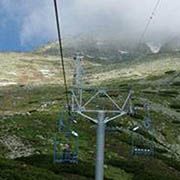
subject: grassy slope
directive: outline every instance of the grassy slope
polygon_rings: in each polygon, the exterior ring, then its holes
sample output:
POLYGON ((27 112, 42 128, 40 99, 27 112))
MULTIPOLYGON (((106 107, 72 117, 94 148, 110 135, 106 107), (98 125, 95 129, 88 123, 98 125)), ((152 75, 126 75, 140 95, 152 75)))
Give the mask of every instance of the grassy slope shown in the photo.
MULTIPOLYGON (((0 149, 1 153, 0 162, 0 178, 3 179, 94 179, 95 139, 95 129, 91 123, 87 123, 79 116, 77 127, 80 137, 80 161, 78 165, 58 165, 52 163, 53 145, 53 139, 57 132, 56 126, 59 115, 59 111, 63 108, 64 100, 64 89, 59 85, 46 85, 37 86, 20 86, 16 85, 8 87, 4 87, 0 89, 1 101, 2 106, 0 108, 1 115, 0 124, 1 128, 0 133, 0 149), (7 145, 2 142, 10 137, 18 137, 24 147, 32 149, 31 155, 23 158, 21 157, 14 160, 5 159, 14 153, 18 158, 18 152, 14 152, 7 145)), ((127 153, 131 150, 130 141, 131 137, 125 132, 107 133, 106 139, 105 168, 105 178, 117 180, 122 179, 164 179, 178 179, 180 176, 179 154, 178 156, 179 149, 174 152, 175 149, 173 145, 177 145, 178 149, 179 140, 179 118, 172 113, 179 112, 179 93, 178 78, 171 81, 174 74, 164 74, 162 70, 161 75, 151 76, 151 78, 135 80, 118 79, 118 77, 113 77, 114 80, 101 81, 101 85, 104 86, 116 88, 122 91, 127 90, 130 83, 139 98, 135 102, 140 104, 143 99, 150 101, 153 106, 152 114, 158 139, 160 141, 170 148, 169 152, 163 152, 158 146, 155 158, 133 158, 127 153), (163 108, 170 110, 169 116, 163 112, 163 108), (154 106, 160 105, 159 109, 154 106), (164 89, 163 93, 160 89, 164 89)), ((127 127, 130 122, 142 121, 139 119, 130 119, 126 118, 122 121, 116 121, 116 125, 127 127)), ((95 72, 97 67, 89 65, 91 72, 95 72)), ((108 71, 115 68, 110 65, 108 71)), ((33 55, 29 56, 34 59, 33 55)), ((20 148, 19 151, 25 150, 20 148)), ((172 70, 168 68, 164 70, 172 70)), ((45 60, 44 64, 48 63, 45 60)), ((103 69, 105 67, 99 66, 103 69)))

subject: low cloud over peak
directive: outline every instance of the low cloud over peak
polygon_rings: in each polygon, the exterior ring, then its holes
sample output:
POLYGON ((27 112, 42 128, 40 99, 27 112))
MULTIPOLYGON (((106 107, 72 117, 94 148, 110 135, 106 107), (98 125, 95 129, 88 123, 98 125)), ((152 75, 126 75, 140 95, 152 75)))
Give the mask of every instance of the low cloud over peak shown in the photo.
MULTIPOLYGON (((91 32, 101 37, 109 39, 137 40, 143 31, 157 1, 158 0, 90 0, 57 0, 61 11, 61 19, 63 36, 72 35, 76 36, 82 33, 86 33, 90 34, 91 32)), ((29 0, 1 0, 0 5, 6 15, 1 17, 3 23, 8 23, 9 18, 14 19, 14 22, 18 22, 17 25, 20 30, 19 37, 22 46, 27 45, 31 46, 57 39, 53 4, 53 0, 45 0, 41 1, 29 0)), ((154 16, 147 32, 143 40, 153 42, 158 44, 179 35, 180 23, 179 19, 180 13, 179 9, 180 7, 180 1, 178 0, 170 1, 162 0, 154 16)))

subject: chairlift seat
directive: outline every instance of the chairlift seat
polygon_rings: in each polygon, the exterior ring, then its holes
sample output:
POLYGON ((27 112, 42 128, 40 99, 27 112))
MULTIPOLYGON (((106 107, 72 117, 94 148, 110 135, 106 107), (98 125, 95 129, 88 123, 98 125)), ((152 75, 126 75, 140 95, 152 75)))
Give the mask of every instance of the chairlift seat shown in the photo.
POLYGON ((69 142, 67 142, 68 144, 67 143, 63 149, 62 146, 59 150, 58 145, 60 145, 60 141, 57 141, 55 138, 54 145, 54 162, 57 163, 78 163, 78 133, 75 131, 69 131, 65 133, 65 137, 66 135, 68 139, 71 136, 73 136, 74 140, 74 143, 75 147, 73 148, 71 148, 69 142))
POLYGON ((64 152, 60 158, 59 163, 77 163, 78 161, 78 156, 76 152, 75 153, 70 152, 66 153, 64 155, 64 152))
POLYGON ((73 154, 71 158, 66 158, 60 157, 59 159, 55 159, 54 162, 57 163, 62 163, 67 164, 65 163, 69 164, 73 164, 78 163, 78 158, 77 154, 74 154, 74 156, 73 154))
POLYGON ((75 151, 76 152, 68 151, 57 152, 57 145, 55 142, 54 147, 54 162, 57 163, 78 163, 78 153, 75 151))
POLYGON ((134 149, 133 147, 132 153, 133 155, 140 156, 152 156, 154 154, 154 150, 149 148, 139 148, 135 147, 134 149))

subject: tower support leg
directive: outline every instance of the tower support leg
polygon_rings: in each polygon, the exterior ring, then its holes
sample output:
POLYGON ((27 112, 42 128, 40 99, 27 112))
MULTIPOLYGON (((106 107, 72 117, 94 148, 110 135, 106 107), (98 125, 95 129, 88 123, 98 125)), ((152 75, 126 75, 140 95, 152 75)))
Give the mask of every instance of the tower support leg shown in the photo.
POLYGON ((96 150, 96 165, 95 180, 103 180, 104 178, 104 152, 105 136, 105 114, 102 110, 100 113, 99 111, 98 118, 97 133, 96 137, 97 135, 96 150))

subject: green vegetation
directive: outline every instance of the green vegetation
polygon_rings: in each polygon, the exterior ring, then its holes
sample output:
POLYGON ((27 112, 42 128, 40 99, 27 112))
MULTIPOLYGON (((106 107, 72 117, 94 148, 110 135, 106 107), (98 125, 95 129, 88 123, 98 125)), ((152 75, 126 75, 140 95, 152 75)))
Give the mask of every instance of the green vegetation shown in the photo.
MULTIPOLYGON (((49 83, 41 83, 37 87, 37 83, 33 84, 25 84, 0 87, 1 104, 0 109, 0 179, 15 180, 47 180, 45 179, 79 180, 94 179, 95 144, 96 140, 95 134, 97 129, 93 124, 85 120, 81 117, 77 117, 78 124, 74 125, 79 134, 79 163, 71 165, 63 164, 53 164, 53 147, 54 137, 58 136, 57 131, 57 122, 60 117, 60 111, 64 109, 65 103, 65 98, 64 88, 58 84, 56 79, 49 83)), ((153 141, 156 151, 154 157, 132 157, 131 153, 132 143, 132 135, 129 130, 135 125, 143 125, 144 114, 142 110, 137 110, 137 114, 133 117, 125 117, 108 124, 108 127, 123 127, 123 130, 107 131, 106 135, 105 170, 105 180, 178 180, 180 176, 180 135, 179 137, 180 123, 179 103, 180 93, 178 83, 179 82, 178 71, 173 68, 168 71, 168 67, 166 71, 158 72, 153 75, 144 76, 137 78, 131 78, 133 73, 128 77, 120 78, 112 73, 112 80, 108 77, 102 76, 106 79, 99 79, 98 84, 94 83, 95 87, 106 87, 111 89, 109 93, 121 103, 130 88, 134 89, 134 96, 133 101, 135 105, 143 107, 143 102, 147 102, 152 106, 150 111, 153 121, 154 129, 153 133, 142 131, 138 131, 138 135, 140 135, 147 141, 153 141)), ((95 76, 100 77, 96 71, 107 74, 109 70, 116 72, 129 66, 125 65, 122 68, 120 63, 115 65, 97 66, 86 61, 86 66, 95 76)), ((48 61, 50 58, 46 57, 44 62, 38 59, 38 64, 52 64, 48 61)), ((159 55, 153 59, 155 63, 160 59, 159 55)), ((92 82, 97 79, 91 77, 92 82)), ((107 104, 103 103, 104 106, 111 107, 107 104)), ((148 55, 149 60, 154 58, 148 55)), ((85 97, 90 96, 86 92, 85 97)), ((63 137, 59 136, 60 140, 63 137)))
MULTIPOLYGON (((4 157, 0 159, 0 164, 3 168, 1 170, 0 177, 10 179, 38 179, 50 179, 50 177, 54 179, 69 179, 67 178, 76 179, 93 179, 94 175, 95 142, 95 129, 90 129, 92 123, 86 123, 82 118, 78 119, 78 123, 76 126, 80 135, 80 161, 78 165, 63 165, 53 164, 53 139, 57 131, 56 123, 59 117, 59 112, 63 107, 64 102, 63 93, 64 89, 59 86, 53 85, 49 86, 44 86, 34 87, 27 91, 26 87, 23 88, 14 86, 9 89, 5 88, 1 89, 1 94, 5 93, 8 89, 12 97, 19 97, 20 101, 12 107, 10 115, 3 116, 0 123, 4 128, 0 131, 1 136, 8 135, 15 135, 21 139, 25 145, 30 144, 34 149, 34 153, 28 157, 19 158, 15 160, 5 160, 6 155, 10 151, 1 144, 1 151, 4 157), (18 114, 16 113, 21 110, 22 114, 18 114), (93 146, 89 146, 89 144, 93 144, 93 146), (23 112, 30 112, 28 114, 23 112)), ((129 154, 131 146, 130 134, 117 132, 115 133, 107 133, 106 142, 106 164, 105 173, 106 179, 119 179, 120 177, 123 179, 177 179, 178 175, 179 175, 177 167, 173 167, 175 173, 172 172, 171 168, 169 169, 172 165, 163 160, 164 155, 157 155, 158 159, 129 159, 129 154), (151 161, 152 167, 148 166, 151 161)), ((154 112, 153 114, 155 121, 154 123, 158 128, 160 120, 167 124, 162 133, 166 137, 168 141, 172 142, 174 137, 172 130, 174 129, 173 124, 166 122, 166 116, 154 112)), ((128 124, 129 119, 124 119, 123 122, 116 121, 114 125, 126 126, 125 121, 128 124)), ((123 85, 115 83, 118 86, 124 89, 128 89, 128 85, 123 85)), ((7 106, 1 108, 8 109, 9 107, 7 102, 7 106)), ((136 85, 134 88, 138 89, 140 85, 136 85)), ((146 98, 153 99, 148 94, 146 98)), ((135 121, 143 117, 143 115, 138 117, 135 121)), ((137 104, 141 102, 136 100, 137 104)), ((164 151, 158 151, 160 154, 164 151)), ((144 84, 142 87, 147 88, 144 84)), ((8 99, 4 99, 5 102, 8 99)))

